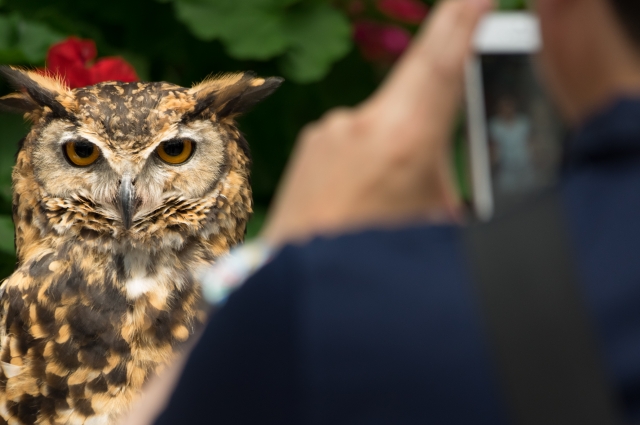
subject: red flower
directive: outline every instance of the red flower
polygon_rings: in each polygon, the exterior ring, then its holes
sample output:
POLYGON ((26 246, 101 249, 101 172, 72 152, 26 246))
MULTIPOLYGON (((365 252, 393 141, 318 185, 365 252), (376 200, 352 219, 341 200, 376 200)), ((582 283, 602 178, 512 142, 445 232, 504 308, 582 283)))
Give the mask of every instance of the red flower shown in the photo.
POLYGON ((420 24, 428 14, 428 6, 419 0, 377 0, 377 8, 383 13, 388 16, 395 19, 412 24, 420 24))
POLYGON ((92 40, 81 40, 75 37, 71 37, 66 40, 50 47, 47 56, 47 72, 53 75, 59 75, 63 77, 71 88, 82 87, 92 84, 90 74, 86 65, 97 55, 95 44, 92 40))
POLYGON ((133 67, 121 58, 117 57, 100 59, 92 64, 97 55, 95 44, 92 40, 81 40, 75 37, 71 37, 50 47, 47 56, 47 65, 46 72, 63 78, 71 89, 113 80, 125 82, 137 81, 138 77, 133 67))
POLYGON ((411 42, 411 34, 405 29, 395 25, 383 24, 370 21, 359 21, 354 24, 354 40, 367 60, 375 62, 383 62, 391 63, 401 55, 411 42))
POLYGON ((89 70, 91 74, 92 84, 96 84, 100 82, 109 81, 133 82, 139 80, 134 68, 130 64, 120 57, 106 57, 98 60, 89 70))

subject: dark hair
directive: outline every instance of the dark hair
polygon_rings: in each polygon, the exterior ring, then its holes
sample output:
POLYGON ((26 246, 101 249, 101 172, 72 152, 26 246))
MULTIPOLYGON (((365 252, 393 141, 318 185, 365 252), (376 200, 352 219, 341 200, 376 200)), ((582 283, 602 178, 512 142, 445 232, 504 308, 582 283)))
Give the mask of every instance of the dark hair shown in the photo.
POLYGON ((631 37, 638 47, 640 48, 640 0, 611 0, 614 8, 626 31, 631 37))

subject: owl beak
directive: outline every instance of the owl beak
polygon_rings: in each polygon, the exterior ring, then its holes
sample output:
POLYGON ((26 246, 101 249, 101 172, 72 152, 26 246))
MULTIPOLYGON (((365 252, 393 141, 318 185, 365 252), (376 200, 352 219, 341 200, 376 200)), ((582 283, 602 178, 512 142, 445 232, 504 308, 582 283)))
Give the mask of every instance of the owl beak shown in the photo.
POLYGON ((122 178, 118 194, 120 211, 124 228, 128 229, 132 226, 132 221, 135 210, 135 188, 133 185, 131 175, 124 175, 122 178))

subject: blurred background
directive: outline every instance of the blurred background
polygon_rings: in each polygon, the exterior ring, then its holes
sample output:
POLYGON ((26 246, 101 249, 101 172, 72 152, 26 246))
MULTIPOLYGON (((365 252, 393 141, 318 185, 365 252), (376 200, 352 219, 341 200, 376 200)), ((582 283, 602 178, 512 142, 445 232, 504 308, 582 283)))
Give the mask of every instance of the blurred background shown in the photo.
MULTIPOLYGON (((356 105, 373 92, 393 63, 406 48, 422 20, 427 16, 437 0, 111 0, 100 2, 81 0, 0 0, 0 63, 43 68, 49 48, 71 36, 94 40, 99 57, 121 56, 134 67, 141 81, 167 81, 187 87, 213 73, 229 71, 252 70, 263 76, 279 75, 287 79, 284 85, 270 98, 240 120, 240 126, 251 146, 253 157, 252 181, 256 212, 248 227, 248 237, 254 236, 260 228, 299 129, 333 107, 356 105)), ((13 228, 11 216, 11 174, 18 142, 29 130, 22 117, 1 113, 0 118, 0 278, 8 276, 15 267, 13 228)), ((522 9, 525 0, 499 0, 502 9, 522 9)), ((0 94, 10 93, 10 88, 0 81, 0 94)))

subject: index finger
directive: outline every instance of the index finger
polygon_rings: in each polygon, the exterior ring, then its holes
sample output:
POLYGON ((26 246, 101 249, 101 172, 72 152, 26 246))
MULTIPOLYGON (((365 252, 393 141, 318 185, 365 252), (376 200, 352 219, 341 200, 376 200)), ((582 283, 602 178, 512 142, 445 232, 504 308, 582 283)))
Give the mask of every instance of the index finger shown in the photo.
POLYGON ((410 111, 427 114, 431 117, 430 124, 435 124, 451 115, 455 114, 462 88, 465 62, 471 50, 472 38, 479 20, 492 6, 491 0, 445 0, 437 8, 418 34, 412 45, 401 59, 373 99, 373 102, 390 105, 399 113, 410 111))

